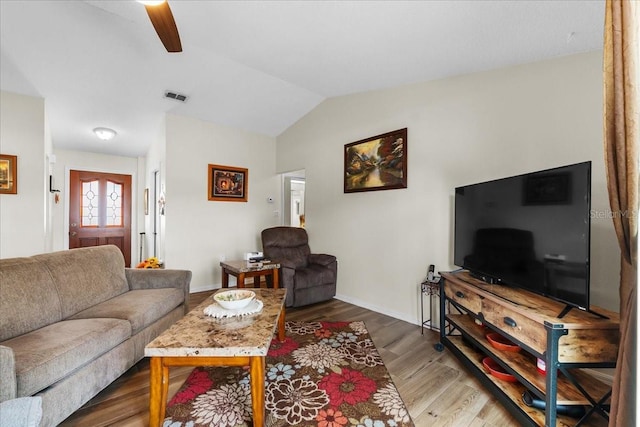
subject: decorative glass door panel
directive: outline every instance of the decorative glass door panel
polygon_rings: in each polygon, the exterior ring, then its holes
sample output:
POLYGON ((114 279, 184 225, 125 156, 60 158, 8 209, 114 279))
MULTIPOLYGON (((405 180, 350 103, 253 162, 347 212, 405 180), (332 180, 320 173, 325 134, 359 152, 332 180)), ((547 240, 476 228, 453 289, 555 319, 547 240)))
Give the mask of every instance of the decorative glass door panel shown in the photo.
POLYGON ((96 181, 82 182, 82 194, 81 217, 81 227, 97 227, 99 218, 98 206, 99 196, 99 181, 95 180, 96 181))
POLYGON ((123 206, 122 201, 123 187, 121 184, 110 181, 107 181, 107 191, 106 204, 107 202, 106 216, 107 226, 116 227, 123 227, 123 206))

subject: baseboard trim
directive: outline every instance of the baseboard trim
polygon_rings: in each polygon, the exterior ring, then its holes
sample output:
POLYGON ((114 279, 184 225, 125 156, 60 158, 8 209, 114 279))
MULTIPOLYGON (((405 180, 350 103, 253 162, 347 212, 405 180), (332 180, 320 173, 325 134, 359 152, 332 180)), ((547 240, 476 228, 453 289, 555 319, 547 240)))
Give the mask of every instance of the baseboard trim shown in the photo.
POLYGON ((191 286, 190 289, 190 293, 194 293, 210 291, 221 288, 221 284, 204 284, 206 285, 191 286))
MULTIPOLYGON (((392 317, 396 319, 420 326, 420 323, 414 319, 410 319, 403 313, 388 310, 388 309, 369 303, 360 299, 340 294, 336 294, 335 298, 342 301, 364 308, 374 311, 378 313, 392 317)), ((610 374, 601 370, 586 368, 583 370, 590 374, 590 375, 603 382, 610 385, 613 383, 613 374, 610 374)), ((196 293, 216 290, 221 288, 221 284, 204 284, 206 285, 192 286, 189 293, 196 293)))
MULTIPOLYGON (((336 294, 335 298, 342 301, 386 315, 403 321, 420 326, 420 322, 408 318, 405 314, 388 310, 382 307, 374 305, 356 298, 340 294, 336 294)), ((613 375, 614 369, 601 369, 583 368, 584 371, 593 377, 602 382, 611 386, 613 382, 613 375), (612 371, 610 373, 604 371, 612 371)))
MULTIPOLYGON (((383 307, 377 306, 357 298, 353 298, 342 294, 336 294, 335 298, 342 301, 386 315, 415 325, 420 325, 419 321, 407 317, 406 314, 389 310, 383 307)), ((212 291, 221 288, 221 284, 205 284, 203 285, 191 286, 190 293, 195 293, 212 291)))
POLYGON ((420 322, 415 319, 411 319, 407 317, 405 313, 391 311, 385 308, 371 304, 362 300, 348 296, 340 294, 336 294, 335 298, 342 301, 364 308, 374 311, 378 313, 392 317, 396 319, 404 321, 419 326, 420 322))

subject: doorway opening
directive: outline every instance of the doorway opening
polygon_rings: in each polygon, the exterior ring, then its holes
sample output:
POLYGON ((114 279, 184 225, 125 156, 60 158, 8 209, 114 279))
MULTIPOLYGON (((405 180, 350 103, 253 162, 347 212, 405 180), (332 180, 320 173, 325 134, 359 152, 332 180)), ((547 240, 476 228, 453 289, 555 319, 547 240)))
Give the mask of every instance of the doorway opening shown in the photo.
POLYGON ((304 227, 306 218, 305 209, 305 194, 306 188, 305 173, 304 169, 283 174, 283 225, 295 227, 304 227))
POLYGON ((161 240, 162 236, 161 231, 161 221, 164 214, 164 195, 162 190, 160 170, 155 170, 153 173, 153 209, 151 210, 152 218, 152 245, 153 257, 161 258, 161 240))

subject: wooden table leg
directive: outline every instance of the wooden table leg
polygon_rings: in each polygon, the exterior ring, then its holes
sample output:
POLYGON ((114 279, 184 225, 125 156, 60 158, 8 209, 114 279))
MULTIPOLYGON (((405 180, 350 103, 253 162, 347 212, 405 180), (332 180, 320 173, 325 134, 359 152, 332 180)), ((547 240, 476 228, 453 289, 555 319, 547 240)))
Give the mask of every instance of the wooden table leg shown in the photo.
POLYGON ((278 337, 279 341, 284 341, 285 339, 285 308, 283 304, 278 320, 278 337))
POLYGON ((222 270, 222 288, 228 288, 229 276, 229 274, 227 270, 223 267, 222 270))
POLYGON ((279 269, 273 269, 272 272, 273 284, 273 288, 275 289, 279 288, 279 269))
POLYGON ((165 364, 163 359, 162 368, 162 384, 160 406, 160 421, 162 426, 166 412, 166 408, 168 396, 169 376, 169 367, 165 364))
POLYGON ((245 273, 241 272, 240 272, 237 277, 237 287, 240 288, 244 288, 245 286, 245 273))
POLYGON ((264 427, 265 411, 265 357, 261 356, 252 356, 250 359, 250 383, 252 400, 253 422, 253 427, 264 427))
POLYGON ((149 425, 153 427, 162 425, 166 408, 166 402, 168 390, 169 371, 168 367, 164 366, 161 357, 152 357, 150 361, 150 390, 149 425))

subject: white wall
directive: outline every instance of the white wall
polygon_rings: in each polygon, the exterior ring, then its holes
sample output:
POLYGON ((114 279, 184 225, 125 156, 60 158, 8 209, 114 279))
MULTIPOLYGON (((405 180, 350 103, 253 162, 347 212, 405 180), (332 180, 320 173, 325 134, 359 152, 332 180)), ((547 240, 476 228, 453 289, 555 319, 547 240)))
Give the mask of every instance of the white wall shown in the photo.
POLYGON ((68 234, 69 226, 69 176, 70 170, 76 170, 95 171, 128 175, 132 175, 132 192, 131 249, 132 265, 137 260, 139 243, 138 224, 140 217, 142 193, 138 180, 139 168, 144 167, 144 159, 95 153, 58 149, 54 151, 56 162, 50 166, 54 176, 55 186, 60 190, 58 203, 53 205, 52 211, 53 239, 53 250, 63 250, 69 248, 69 238, 68 234))
POLYGON ((47 133, 45 127, 45 104, 43 99, 0 91, 0 154, 18 156, 17 195, 0 194, 0 258, 5 258, 30 255, 47 252, 46 219, 47 199, 46 154, 51 145, 47 141, 47 133))
MULTIPOLYGON (((312 251, 336 254, 339 260, 338 294, 340 298, 415 323, 419 321, 418 285, 426 275, 428 265, 434 263, 439 270, 453 269, 452 239, 453 190, 456 186, 589 160, 593 161, 592 206, 597 213, 608 210, 602 142, 602 101, 601 51, 514 67, 385 90, 347 96, 327 100, 277 138, 277 172, 306 169, 306 223, 312 251), (408 189, 343 194, 344 144, 404 127, 408 128, 408 189)), ((591 303, 617 310, 619 305, 617 292, 619 253, 611 220, 593 219, 592 224, 591 303)))
POLYGON ((193 274, 191 284, 192 292, 219 287, 221 282, 219 262, 221 254, 228 260, 242 258, 245 252, 258 250, 261 246, 260 233, 262 229, 279 224, 280 220, 274 214, 274 208, 280 206, 279 180, 275 172, 275 139, 194 119, 173 115, 166 115, 166 217, 165 260, 167 268, 190 269, 193 274), (248 168, 248 203, 209 201, 207 196, 208 164, 214 164, 248 168), (274 197, 274 203, 267 203, 267 197, 274 197))
POLYGON ((55 200, 55 195, 49 191, 50 187, 49 176, 53 174, 52 166, 54 165, 51 162, 55 160, 55 155, 53 155, 53 143, 48 119, 46 113, 46 100, 45 103, 45 115, 44 126, 45 130, 44 143, 45 162, 44 171, 46 201, 45 208, 45 252, 51 252, 53 249, 53 212, 55 200))

